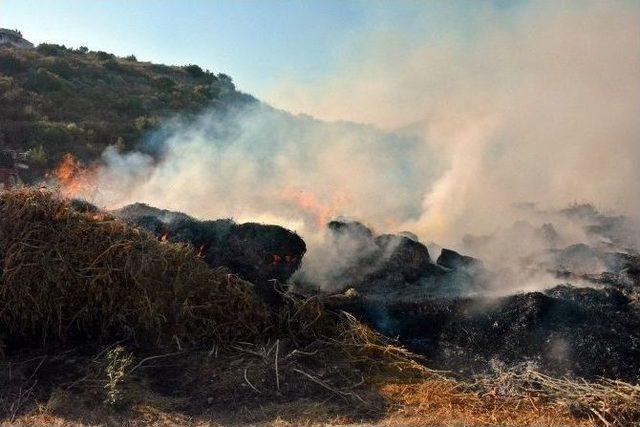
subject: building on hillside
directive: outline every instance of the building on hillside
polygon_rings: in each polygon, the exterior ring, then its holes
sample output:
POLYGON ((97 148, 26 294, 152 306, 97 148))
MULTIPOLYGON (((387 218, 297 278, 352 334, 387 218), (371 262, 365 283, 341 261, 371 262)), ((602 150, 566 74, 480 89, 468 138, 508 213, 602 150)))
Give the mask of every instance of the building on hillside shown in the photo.
POLYGON ((32 48, 34 47, 32 43, 23 38, 21 32, 16 30, 12 30, 0 28, 0 46, 7 45, 12 46, 18 48, 32 48))

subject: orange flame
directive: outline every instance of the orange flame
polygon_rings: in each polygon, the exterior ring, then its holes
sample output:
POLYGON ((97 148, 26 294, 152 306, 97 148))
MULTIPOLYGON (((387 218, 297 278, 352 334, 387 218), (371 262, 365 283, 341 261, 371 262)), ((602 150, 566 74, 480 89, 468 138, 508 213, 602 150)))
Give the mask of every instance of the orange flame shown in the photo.
POLYGON ((53 176, 59 184, 62 194, 67 197, 74 197, 85 194, 94 188, 93 183, 95 179, 96 169, 87 167, 80 161, 71 154, 66 153, 59 164, 53 172, 53 176))
POLYGON ((279 194, 281 198, 286 202, 293 203, 297 208, 311 216, 316 227, 321 228, 333 217, 338 213, 344 200, 344 197, 335 196, 328 203, 324 203, 311 192, 290 187, 285 187, 279 194))

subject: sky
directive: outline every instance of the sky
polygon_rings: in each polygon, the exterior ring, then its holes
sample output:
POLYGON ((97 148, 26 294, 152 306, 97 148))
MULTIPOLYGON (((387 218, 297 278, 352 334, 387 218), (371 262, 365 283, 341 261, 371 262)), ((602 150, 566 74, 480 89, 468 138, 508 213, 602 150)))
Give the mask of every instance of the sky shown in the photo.
POLYGON ((123 56, 134 54, 140 60, 179 65, 194 63, 215 72, 223 72, 232 76, 239 88, 264 100, 284 104, 282 95, 277 93, 291 80, 299 84, 311 84, 341 72, 340 68, 345 56, 353 55, 359 40, 375 32, 392 32, 406 39, 430 37, 436 39, 449 32, 473 31, 475 17, 484 9, 515 9, 521 1, 443 1, 425 2, 402 0, 380 2, 369 0, 276 1, 268 0, 222 0, 218 1, 138 0, 85 1, 81 0, 0 0, 0 27, 22 30, 25 38, 36 44, 43 42, 57 43, 72 47, 86 46, 92 50, 103 50, 123 56))

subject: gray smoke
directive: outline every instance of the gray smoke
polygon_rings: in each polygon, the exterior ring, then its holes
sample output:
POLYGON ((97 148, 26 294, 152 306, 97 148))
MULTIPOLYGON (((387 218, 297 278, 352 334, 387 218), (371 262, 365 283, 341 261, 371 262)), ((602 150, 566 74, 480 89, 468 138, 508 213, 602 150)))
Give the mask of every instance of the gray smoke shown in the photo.
MULTIPOLYGON (((327 123, 302 115, 295 116, 260 104, 250 104, 227 113, 211 110, 194 121, 171 120, 151 136, 141 151, 123 154, 110 149, 105 152, 97 180, 98 192, 87 196, 99 204, 112 208, 137 201, 206 218, 228 217, 281 224, 300 232, 309 243, 309 263, 318 264, 317 259, 332 259, 321 231, 323 223, 341 214, 365 221, 380 233, 409 230, 425 241, 468 252, 485 260, 492 269, 505 270, 505 289, 549 286, 544 269, 523 269, 522 260, 530 259, 528 266, 543 265, 542 253, 580 243, 596 246, 607 244, 584 230, 590 220, 557 213, 571 203, 590 202, 603 211, 622 212, 636 222, 640 211, 640 141, 640 5, 635 2, 548 2, 523 3, 514 14, 489 8, 474 19, 474 35, 450 32, 435 38, 430 34, 405 40, 395 34, 372 31, 344 50, 353 54, 341 64, 341 72, 310 87, 290 81, 281 93, 300 97, 272 97, 276 104, 329 119, 368 122, 369 126, 340 121, 327 123), (523 202, 538 203, 533 211, 522 210, 523 202)), ((627 225, 629 236, 637 236, 637 228, 627 225)))

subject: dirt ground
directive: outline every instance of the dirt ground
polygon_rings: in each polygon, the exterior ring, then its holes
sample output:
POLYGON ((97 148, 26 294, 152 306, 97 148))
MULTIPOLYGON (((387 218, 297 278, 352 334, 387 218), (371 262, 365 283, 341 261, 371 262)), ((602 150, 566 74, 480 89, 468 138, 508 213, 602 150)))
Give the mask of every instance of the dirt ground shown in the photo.
MULTIPOLYGON (((426 425, 455 426, 469 425, 478 426, 500 425, 517 426, 596 426, 597 417, 571 410, 569 406, 544 400, 532 395, 525 399, 504 397, 499 390, 473 391, 462 387, 460 383, 436 372, 417 378, 412 374, 405 375, 379 373, 372 380, 350 386, 338 385, 320 379, 322 373, 307 364, 302 370, 298 364, 288 366, 283 362, 276 375, 272 361, 267 362, 256 352, 243 357, 222 355, 209 363, 203 362, 202 356, 150 360, 125 378, 118 384, 119 404, 106 404, 105 397, 109 389, 103 375, 104 365, 80 363, 77 354, 40 365, 36 358, 22 374, 17 359, 12 368, 13 384, 0 400, 4 409, 0 426, 168 426, 175 425, 198 426, 318 426, 325 425, 348 426, 422 426, 426 425)), ((336 373, 325 373, 331 378, 336 373)))

